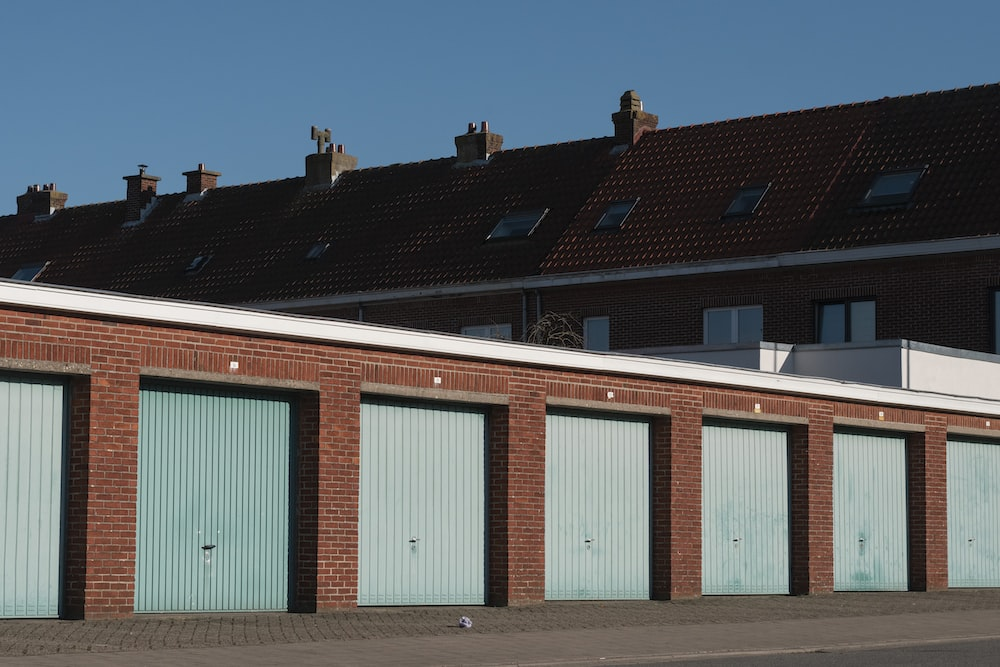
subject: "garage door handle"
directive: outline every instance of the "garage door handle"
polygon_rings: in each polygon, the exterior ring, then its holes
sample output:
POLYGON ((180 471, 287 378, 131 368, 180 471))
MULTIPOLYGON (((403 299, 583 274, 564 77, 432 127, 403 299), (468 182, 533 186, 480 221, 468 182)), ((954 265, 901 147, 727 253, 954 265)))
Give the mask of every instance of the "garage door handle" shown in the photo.
POLYGON ((973 542, 977 539, 974 537, 972 537, 968 539, 968 542, 973 542))
POLYGON ((201 547, 204 551, 208 551, 213 549, 216 548, 216 545, 212 544, 208 545, 204 545, 201 547))
POLYGON ((419 538, 411 537, 409 541, 411 543, 415 543, 419 541, 419 538))
POLYGON ((585 539, 585 543, 591 543, 595 541, 595 539, 591 538, 587 538, 589 539, 585 539))

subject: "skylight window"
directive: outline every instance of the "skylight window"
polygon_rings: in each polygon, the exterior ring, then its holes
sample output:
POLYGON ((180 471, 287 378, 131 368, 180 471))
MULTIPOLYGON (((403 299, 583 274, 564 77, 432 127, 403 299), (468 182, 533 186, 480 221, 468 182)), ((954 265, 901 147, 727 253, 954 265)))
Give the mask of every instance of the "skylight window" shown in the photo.
POLYGON ((509 214, 503 217, 486 239, 493 240, 511 238, 521 238, 529 236, 548 212, 549 208, 544 210, 523 211, 509 214))
POLYGON ((36 263, 25 265, 18 269, 11 277, 13 280, 28 281, 34 281, 39 275, 45 267, 47 263, 36 263))
POLYGON ((750 186, 741 188, 732 202, 725 212, 724 217, 748 216, 754 213, 768 189, 770 185, 760 185, 756 186, 750 186))
POLYGON ((201 272, 212 258, 212 255, 200 255, 194 258, 185 269, 185 273, 189 275, 193 275, 201 272))
POLYGON ((921 177, 926 168, 890 171, 883 172, 876 177, 861 203, 861 206, 883 206, 905 204, 909 202, 921 177))
POLYGON ((619 229, 634 207, 639 199, 632 199, 612 202, 608 207, 594 228, 596 230, 606 230, 619 229))
POLYGON ((312 245, 305 257, 309 260, 314 260, 318 259, 324 255, 331 244, 328 243, 319 242, 312 245))

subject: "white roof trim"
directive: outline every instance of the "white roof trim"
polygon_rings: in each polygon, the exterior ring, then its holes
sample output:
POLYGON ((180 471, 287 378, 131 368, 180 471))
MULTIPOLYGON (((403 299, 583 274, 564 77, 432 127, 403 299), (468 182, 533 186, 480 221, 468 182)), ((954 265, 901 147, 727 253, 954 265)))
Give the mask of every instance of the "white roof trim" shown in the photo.
POLYGON ((155 325, 180 325, 192 328, 416 353, 453 358, 458 357, 488 362, 516 364, 673 380, 866 403, 931 409, 993 416, 1000 415, 1000 401, 961 397, 822 379, 623 354, 582 351, 404 329, 284 313, 276 313, 191 302, 172 301, 29 283, 0 280, 0 305, 55 311, 83 317, 132 320, 155 325))
POLYGON ((609 270, 536 276, 499 281, 374 292, 364 292, 271 302, 250 302, 241 305, 267 310, 305 311, 329 307, 382 302, 419 300, 437 297, 510 292, 585 284, 604 283, 780 268, 939 255, 1000 249, 1000 236, 992 235, 900 244, 884 245, 846 249, 802 251, 735 259, 695 262, 609 270))

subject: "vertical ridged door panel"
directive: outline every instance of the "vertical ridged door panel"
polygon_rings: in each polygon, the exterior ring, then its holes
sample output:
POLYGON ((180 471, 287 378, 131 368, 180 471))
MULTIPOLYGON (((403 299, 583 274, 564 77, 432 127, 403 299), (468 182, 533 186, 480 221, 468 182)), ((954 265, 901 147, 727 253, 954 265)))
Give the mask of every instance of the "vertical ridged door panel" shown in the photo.
POLYGON ((703 428, 702 529, 703 533, 702 594, 787 594, 790 589, 789 504, 787 432, 783 430, 738 425, 706 424, 703 428))
POLYGON ((993 443, 954 440, 950 439, 947 445, 948 558, 949 587, 1000 587, 1000 481, 1000 445, 993 443))
POLYGON ((359 605, 441 605, 485 603, 486 554, 485 547, 485 414, 479 410, 448 406, 414 405, 364 400, 361 406, 361 472, 359 506, 359 605))
POLYGON ((141 390, 135 611, 142 612, 287 610, 289 601, 289 490, 292 420, 291 402, 271 396, 186 388, 148 387, 141 390))
POLYGON ((835 432, 834 437, 834 589, 842 591, 904 591, 908 589, 908 552, 906 458, 905 437, 895 435, 846 432, 835 432))
POLYGON ((643 421, 549 413, 546 422, 545 571, 545 598, 555 600, 578 599, 650 599, 649 424, 643 421))
POLYGON ((63 481, 66 423, 65 393, 63 384, 54 382, 0 377, 0 512, 0 618, 53 617, 59 616, 61 560, 62 551, 63 481))

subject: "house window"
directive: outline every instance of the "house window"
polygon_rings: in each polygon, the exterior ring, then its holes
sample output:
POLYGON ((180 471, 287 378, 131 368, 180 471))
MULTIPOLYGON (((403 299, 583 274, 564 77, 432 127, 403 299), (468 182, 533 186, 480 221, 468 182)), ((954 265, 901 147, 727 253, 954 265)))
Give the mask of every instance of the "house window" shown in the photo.
POLYGON ((46 263, 37 263, 25 265, 18 269, 11 277, 13 280, 30 281, 34 281, 46 266, 46 263))
POLYGON ((462 327, 461 332, 463 335, 475 337, 502 340, 512 340, 512 325, 508 323, 502 324, 475 325, 462 327))
POLYGON ((993 352, 1000 355, 1000 289, 993 291, 993 352))
POLYGON ((704 325, 704 333, 703 340, 705 344, 724 344, 760 342, 763 338, 763 309, 760 305, 738 307, 705 309, 703 317, 704 325))
POLYGON ((867 342, 875 341, 875 302, 872 298, 863 300, 852 300, 818 304, 817 309, 817 343, 867 342))
POLYGON ((316 260, 323 256, 329 247, 330 243, 318 242, 311 246, 305 257, 309 260, 316 260))
POLYGON ((610 330, 609 317, 603 316, 601 317, 594 317, 584 318, 583 322, 584 342, 584 348, 588 350, 607 351, 610 349, 610 330))
POLYGON ((200 255, 195 257, 185 269, 185 273, 188 275, 194 275, 200 273, 205 267, 213 256, 209 254, 207 255, 200 255))
POLYGON ((597 230, 606 230, 619 229, 636 204, 639 199, 630 199, 611 203, 606 210, 598 222, 594 229, 597 230))
POLYGON ((883 172, 876 177, 861 203, 860 206, 887 206, 905 204, 910 201, 919 180, 924 172, 924 168, 918 169, 900 170, 883 172))
POLYGON ((745 187, 740 190, 724 214, 724 217, 749 216, 755 211, 770 185, 755 186, 745 187))
POLYGON ((549 209, 526 211, 508 214, 502 218, 487 238, 487 240, 493 240, 511 238, 522 238, 530 235, 547 213, 549 209))

